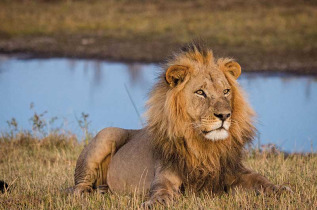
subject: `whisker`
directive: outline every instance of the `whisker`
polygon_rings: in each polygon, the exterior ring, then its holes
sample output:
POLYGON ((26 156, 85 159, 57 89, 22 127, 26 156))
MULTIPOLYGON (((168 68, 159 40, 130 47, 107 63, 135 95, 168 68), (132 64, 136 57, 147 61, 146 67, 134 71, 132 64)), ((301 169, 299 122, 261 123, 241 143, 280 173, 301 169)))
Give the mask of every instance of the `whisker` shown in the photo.
POLYGON ((191 123, 191 125, 195 128, 200 128, 201 126, 201 124, 197 123, 191 123))
POLYGON ((237 121, 232 119, 231 122, 232 124, 239 123, 237 121))

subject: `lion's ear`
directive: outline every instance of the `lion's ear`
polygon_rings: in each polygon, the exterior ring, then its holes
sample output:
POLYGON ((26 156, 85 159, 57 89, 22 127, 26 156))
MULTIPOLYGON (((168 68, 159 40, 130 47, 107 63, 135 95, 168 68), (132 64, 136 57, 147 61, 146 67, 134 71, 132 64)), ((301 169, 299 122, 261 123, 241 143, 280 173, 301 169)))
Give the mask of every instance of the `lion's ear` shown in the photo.
POLYGON ((225 64, 225 71, 229 72, 231 74, 236 78, 234 79, 238 79, 238 78, 241 74, 241 67, 238 63, 234 61, 231 61, 225 64))
POLYGON ((173 65, 169 67, 166 72, 166 77, 165 77, 167 82, 168 82, 171 87, 175 87, 178 84, 182 82, 185 78, 189 71, 189 68, 185 66, 179 65, 173 65))

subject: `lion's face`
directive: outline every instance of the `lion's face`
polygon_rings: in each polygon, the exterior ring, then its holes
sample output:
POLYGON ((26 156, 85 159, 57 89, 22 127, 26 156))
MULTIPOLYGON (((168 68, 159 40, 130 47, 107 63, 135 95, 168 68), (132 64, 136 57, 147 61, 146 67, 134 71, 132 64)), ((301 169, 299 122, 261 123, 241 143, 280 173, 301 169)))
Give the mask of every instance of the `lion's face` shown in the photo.
POLYGON ((232 92, 231 87, 225 75, 226 71, 230 70, 236 78, 240 75, 241 67, 235 62, 231 61, 221 68, 218 64, 196 66, 188 67, 189 66, 176 65, 170 68, 167 72, 167 82, 170 78, 173 84, 174 81, 175 88, 183 82, 184 83, 180 94, 184 97, 186 114, 195 133, 204 137, 209 140, 216 141, 226 139, 229 135, 229 129, 231 124, 232 104, 232 92))
POLYGON ((195 130, 209 140, 220 140, 228 137, 228 132, 231 122, 231 93, 230 86, 222 71, 215 67, 210 69, 201 70, 201 73, 193 74, 184 88, 184 96, 186 99, 186 109, 188 114, 192 120, 192 123, 195 130))

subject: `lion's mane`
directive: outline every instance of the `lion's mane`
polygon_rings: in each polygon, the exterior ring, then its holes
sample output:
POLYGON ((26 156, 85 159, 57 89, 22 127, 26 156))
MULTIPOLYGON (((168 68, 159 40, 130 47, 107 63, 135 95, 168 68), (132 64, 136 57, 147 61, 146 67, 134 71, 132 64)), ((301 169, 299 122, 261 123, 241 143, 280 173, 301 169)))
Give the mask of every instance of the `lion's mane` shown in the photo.
MULTIPOLYGON (((178 87, 171 88, 165 79, 164 73, 159 77, 159 81, 152 90, 147 104, 148 110, 146 114, 148 122, 147 128, 150 135, 155 157, 161 160, 163 167, 168 167, 176 171, 182 177, 185 186, 196 191, 205 190, 210 190, 215 193, 225 189, 224 177, 237 172, 243 167, 241 161, 245 144, 251 142, 255 135, 256 130, 253 124, 253 119, 254 113, 245 98, 244 94, 236 80, 231 74, 225 72, 225 76, 231 86, 233 96, 232 99, 232 123, 229 132, 229 137, 221 141, 209 141, 195 134, 194 130, 190 124, 185 108, 184 104, 192 101, 185 101, 182 90, 186 84, 186 80, 181 83, 178 87)), ((172 57, 165 66, 164 69, 173 64, 187 65, 193 62, 214 62, 220 69, 224 69, 224 64, 231 60, 227 58, 214 59, 212 51, 196 44, 191 44, 180 52, 172 57)))

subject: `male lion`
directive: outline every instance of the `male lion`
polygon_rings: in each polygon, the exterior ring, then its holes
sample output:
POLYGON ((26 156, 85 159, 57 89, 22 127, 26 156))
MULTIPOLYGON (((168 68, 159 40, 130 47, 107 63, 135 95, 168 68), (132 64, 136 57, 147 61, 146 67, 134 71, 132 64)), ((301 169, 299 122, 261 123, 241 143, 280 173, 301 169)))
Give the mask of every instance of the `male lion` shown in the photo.
POLYGON ((145 128, 138 130, 129 130, 118 128, 105 128, 85 147, 78 159, 75 171, 75 192, 91 191, 101 186, 107 186, 112 191, 121 193, 126 192, 149 192, 150 198, 144 205, 149 207, 155 203, 169 204, 180 192, 180 188, 194 192, 205 191, 216 193, 222 192, 238 186, 245 188, 252 188, 266 192, 277 192, 284 188, 273 184, 264 177, 244 167, 242 163, 242 155, 245 144, 251 142, 255 134, 252 118, 254 113, 245 99, 236 79, 240 76, 241 68, 239 64, 231 59, 226 58, 214 59, 212 51, 197 44, 190 44, 169 60, 164 68, 165 70, 151 92, 147 105, 147 124, 145 128))

